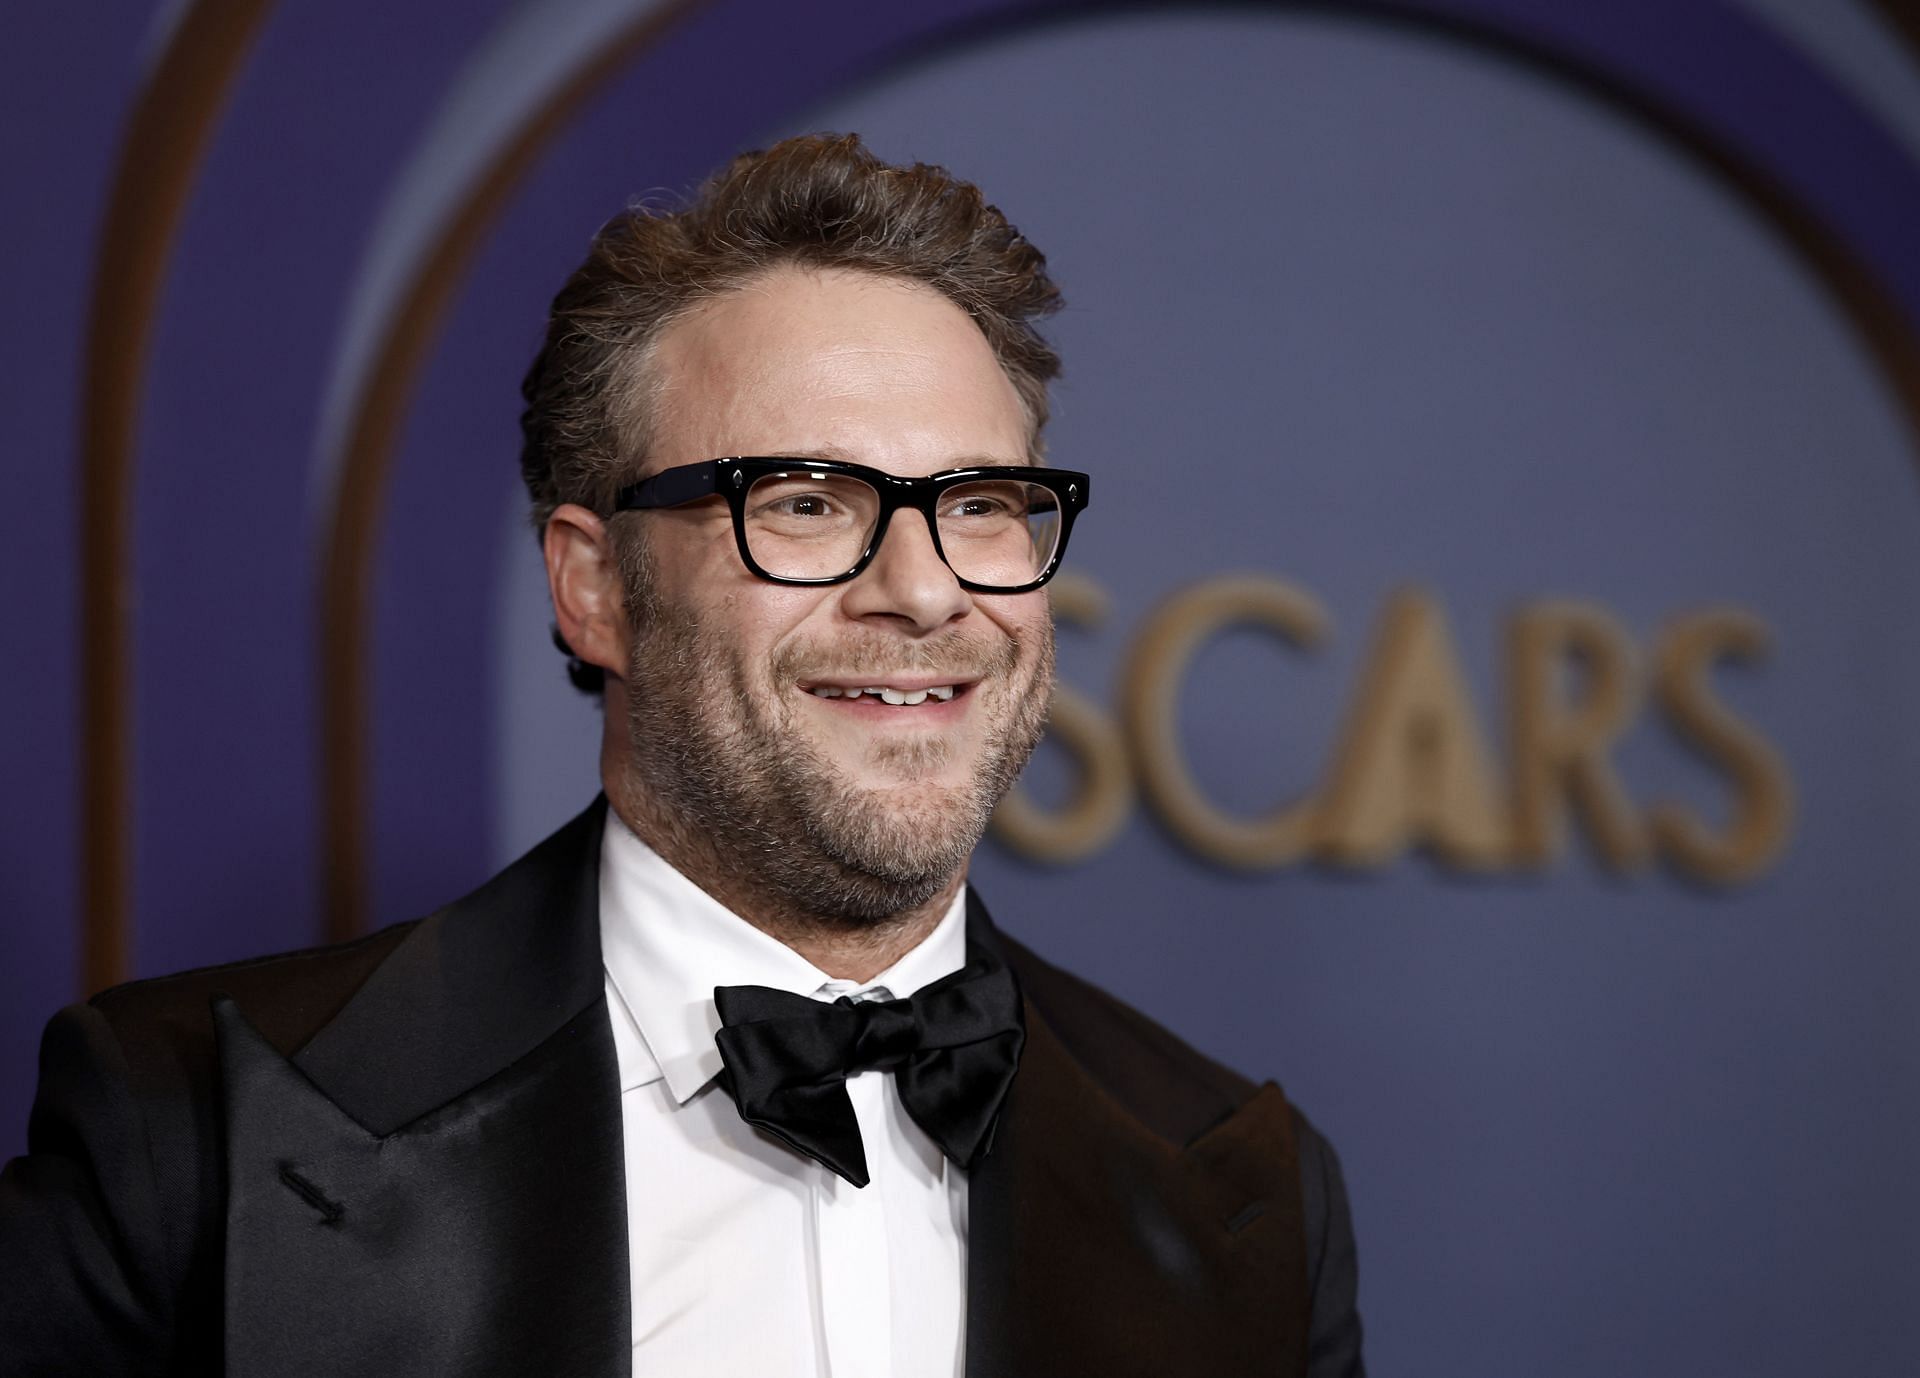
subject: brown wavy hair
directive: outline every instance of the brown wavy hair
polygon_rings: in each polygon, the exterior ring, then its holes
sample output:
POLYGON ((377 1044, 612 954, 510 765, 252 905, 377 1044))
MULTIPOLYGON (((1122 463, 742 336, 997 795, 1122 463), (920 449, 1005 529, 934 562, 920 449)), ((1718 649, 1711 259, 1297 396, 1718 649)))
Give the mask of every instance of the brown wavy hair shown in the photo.
MULTIPOLYGON (((934 165, 888 165, 865 148, 857 135, 808 135, 739 156, 706 182, 686 206, 667 212, 637 204, 608 222, 552 304, 545 341, 524 380, 522 469, 537 532, 563 502, 607 513, 618 488, 640 469, 647 451, 651 389, 647 360, 663 329, 703 302, 781 266, 846 269, 922 283, 948 297, 977 323, 1020 398, 1029 421, 1030 451, 1037 462, 1048 412, 1048 385, 1060 372, 1059 356, 1038 332, 1035 322, 1062 305, 1041 253, 973 185, 934 165)), ((572 658, 569 669, 577 687, 598 691, 602 672, 572 658)))

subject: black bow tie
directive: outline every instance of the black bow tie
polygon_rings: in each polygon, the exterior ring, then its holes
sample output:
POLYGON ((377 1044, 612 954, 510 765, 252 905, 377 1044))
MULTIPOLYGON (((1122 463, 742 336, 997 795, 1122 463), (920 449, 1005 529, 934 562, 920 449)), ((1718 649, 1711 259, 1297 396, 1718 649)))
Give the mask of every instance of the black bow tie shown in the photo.
POLYGON ((857 1001, 843 996, 832 1004, 762 986, 716 987, 715 1000, 724 1025, 715 1038, 727 1068, 721 1077, 745 1121, 766 1130, 861 1188, 870 1180, 858 1123, 844 1084, 847 1075, 866 1070, 891 1069, 905 1110, 953 1162, 973 1168, 989 1148, 995 1122, 1014 1076, 1025 1035, 1020 996, 1010 970, 983 954, 963 969, 928 985, 907 999, 857 1001))

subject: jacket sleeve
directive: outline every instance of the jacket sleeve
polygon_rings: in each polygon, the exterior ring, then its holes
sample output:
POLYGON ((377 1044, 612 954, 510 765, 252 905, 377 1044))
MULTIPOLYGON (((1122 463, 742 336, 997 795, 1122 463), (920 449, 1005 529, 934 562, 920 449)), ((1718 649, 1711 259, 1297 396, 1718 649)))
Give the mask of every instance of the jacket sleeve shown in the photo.
POLYGON ((0 1372, 6 1378, 106 1374, 145 1375, 169 1372, 170 1324, 160 1213, 146 1128, 132 1093, 126 1061, 106 1018, 89 1006, 73 1006, 53 1017, 42 1040, 38 1087, 28 1128, 28 1152, 0 1169, 0 1372))
POLYGON ((1296 1110, 1294 1127, 1301 1174, 1303 1208, 1309 1252, 1310 1323, 1307 1378, 1364 1378, 1361 1323, 1357 1307, 1357 1255, 1347 1194, 1337 1157, 1330 1143, 1296 1110))

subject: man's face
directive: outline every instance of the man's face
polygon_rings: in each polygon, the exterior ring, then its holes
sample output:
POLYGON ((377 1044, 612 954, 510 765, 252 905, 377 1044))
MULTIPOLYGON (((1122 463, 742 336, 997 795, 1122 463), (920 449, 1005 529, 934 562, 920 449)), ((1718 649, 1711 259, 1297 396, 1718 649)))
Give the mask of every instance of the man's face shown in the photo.
MULTIPOLYGON (((722 856, 814 917, 863 925, 928 901, 957 873, 1041 733, 1052 688, 1052 622, 1045 592, 985 596, 964 591, 939 557, 920 513, 896 512, 878 555, 856 580, 822 589, 774 585, 749 574, 735 548, 729 508, 720 499, 623 518, 642 555, 627 591, 634 646, 627 683, 630 769, 676 826, 704 830, 722 856), (925 701, 901 705, 845 690, 895 688, 925 701)), ((800 456, 851 461, 912 477, 967 465, 1027 462, 1028 425, 1017 396, 976 325, 937 291, 870 275, 783 269, 718 298, 663 331, 649 366, 656 385, 646 472, 728 455, 800 456)))

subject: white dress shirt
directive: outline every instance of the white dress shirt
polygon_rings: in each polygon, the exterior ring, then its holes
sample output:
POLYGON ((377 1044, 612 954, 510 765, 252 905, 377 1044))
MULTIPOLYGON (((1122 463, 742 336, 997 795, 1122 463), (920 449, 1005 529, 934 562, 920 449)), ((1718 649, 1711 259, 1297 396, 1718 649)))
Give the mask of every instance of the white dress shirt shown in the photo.
POLYGON ((621 1088, 633 1325, 633 1374, 679 1378, 957 1378, 962 1373, 966 1283, 967 1178, 903 1112, 890 1072, 864 1071, 847 1081, 872 1179, 864 1190, 742 1121, 731 1098, 713 1081, 723 1064, 713 1038, 720 1025, 712 994, 716 985, 764 985, 823 1000, 883 987, 901 999, 965 964, 964 889, 928 938, 864 986, 830 978, 791 949, 736 916, 666 863, 609 810, 600 869, 601 942, 621 1088))

